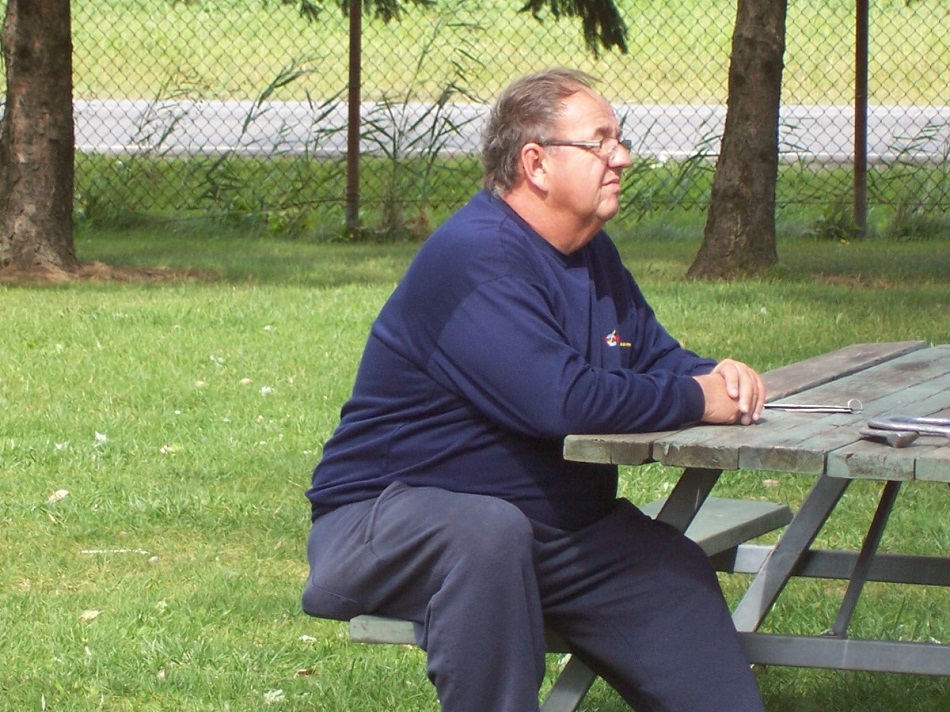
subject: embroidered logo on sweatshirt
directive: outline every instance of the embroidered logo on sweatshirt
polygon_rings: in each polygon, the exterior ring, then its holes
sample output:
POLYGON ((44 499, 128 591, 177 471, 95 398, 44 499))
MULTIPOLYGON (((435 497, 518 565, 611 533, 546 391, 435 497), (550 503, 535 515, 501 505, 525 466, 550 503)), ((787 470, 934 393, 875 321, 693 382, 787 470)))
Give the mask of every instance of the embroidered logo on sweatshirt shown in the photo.
POLYGON ((610 347, 618 347, 630 348, 632 343, 623 341, 618 337, 616 329, 604 338, 605 344, 610 347))

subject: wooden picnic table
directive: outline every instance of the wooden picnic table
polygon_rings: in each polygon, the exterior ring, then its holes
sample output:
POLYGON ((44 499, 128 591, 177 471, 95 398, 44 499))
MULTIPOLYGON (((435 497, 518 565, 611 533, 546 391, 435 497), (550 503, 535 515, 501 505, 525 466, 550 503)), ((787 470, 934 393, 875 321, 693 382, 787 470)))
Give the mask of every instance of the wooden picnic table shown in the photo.
POLYGON ((906 481, 944 485, 950 481, 950 440, 939 436, 922 436, 904 448, 861 439, 860 430, 877 416, 950 417, 950 345, 928 347, 923 341, 884 344, 858 344, 764 374, 771 403, 843 404, 854 398, 863 404, 862 412, 824 413, 766 410, 760 423, 748 427, 696 426, 673 432, 625 435, 570 435, 563 444, 566 459, 632 465, 656 462, 685 469, 658 516, 685 531, 724 470, 787 472, 816 478, 814 485, 775 546, 744 544, 712 559, 720 570, 754 575, 733 616, 750 663, 950 676, 950 643, 858 639, 849 637, 848 628, 866 581, 950 586, 950 553, 937 551, 932 557, 878 552, 878 546, 900 488, 906 481), (816 577, 849 581, 834 623, 824 635, 787 635, 756 632, 792 577, 816 577), (813 550, 813 543, 851 483, 857 480, 878 481, 882 494, 859 551, 813 550))

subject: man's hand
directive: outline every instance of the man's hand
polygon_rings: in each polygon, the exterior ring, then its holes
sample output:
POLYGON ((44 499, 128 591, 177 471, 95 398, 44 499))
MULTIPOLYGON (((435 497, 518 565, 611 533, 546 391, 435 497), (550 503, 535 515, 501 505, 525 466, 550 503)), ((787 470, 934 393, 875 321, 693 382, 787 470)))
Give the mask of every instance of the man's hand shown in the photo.
POLYGON ((745 364, 731 359, 724 359, 709 374, 694 377, 702 388, 705 399, 705 409, 702 422, 717 424, 729 424, 739 422, 745 426, 759 420, 766 398, 766 391, 764 383, 757 372, 745 364))

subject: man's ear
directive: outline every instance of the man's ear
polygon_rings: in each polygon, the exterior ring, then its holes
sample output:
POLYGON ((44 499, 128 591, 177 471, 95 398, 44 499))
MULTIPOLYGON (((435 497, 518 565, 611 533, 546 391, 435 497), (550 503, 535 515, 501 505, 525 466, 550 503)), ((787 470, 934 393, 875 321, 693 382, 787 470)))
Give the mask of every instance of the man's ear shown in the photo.
POLYGON ((547 168, 544 163, 544 150, 538 143, 528 143, 523 146, 520 153, 522 173, 524 180, 538 190, 545 191, 547 187, 548 175, 547 168))

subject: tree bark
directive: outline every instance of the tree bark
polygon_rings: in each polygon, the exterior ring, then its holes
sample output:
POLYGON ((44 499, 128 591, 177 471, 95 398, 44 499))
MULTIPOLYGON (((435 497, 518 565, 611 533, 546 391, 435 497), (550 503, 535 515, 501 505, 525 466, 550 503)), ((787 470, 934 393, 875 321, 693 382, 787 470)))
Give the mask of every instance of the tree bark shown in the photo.
POLYGON ((74 138, 72 102, 72 50, 69 0, 8 0, 0 41, 6 72, 6 101, 0 134, 0 268, 28 271, 71 271, 78 267, 73 244, 74 138))
POLYGON ((775 241, 775 192, 778 162, 778 129, 787 6, 787 0, 739 0, 732 45, 728 90, 727 111, 721 150, 714 178, 703 243, 686 276, 692 278, 725 278, 759 272, 778 262, 775 241))

